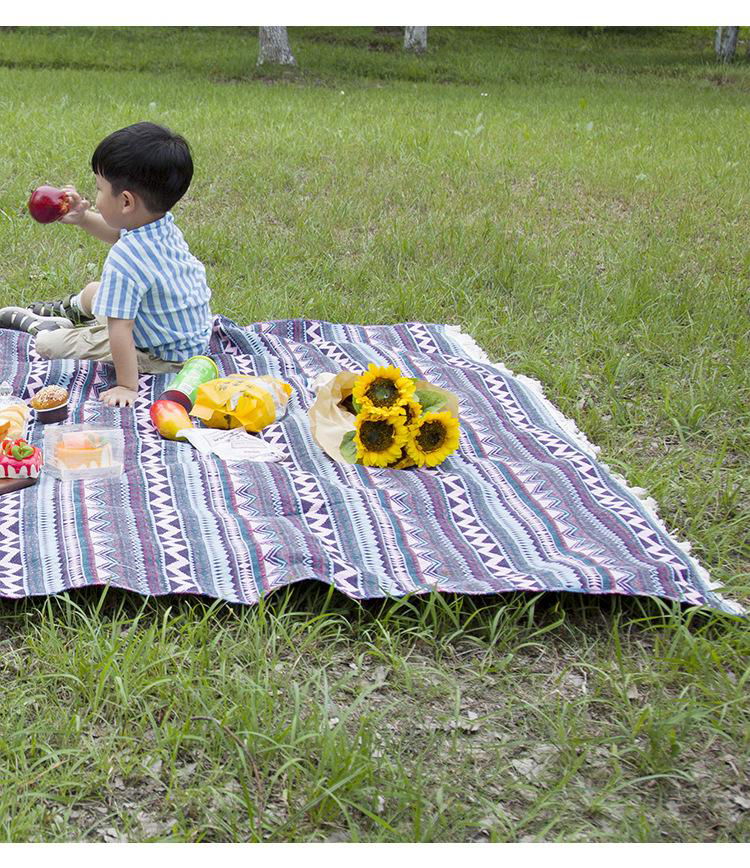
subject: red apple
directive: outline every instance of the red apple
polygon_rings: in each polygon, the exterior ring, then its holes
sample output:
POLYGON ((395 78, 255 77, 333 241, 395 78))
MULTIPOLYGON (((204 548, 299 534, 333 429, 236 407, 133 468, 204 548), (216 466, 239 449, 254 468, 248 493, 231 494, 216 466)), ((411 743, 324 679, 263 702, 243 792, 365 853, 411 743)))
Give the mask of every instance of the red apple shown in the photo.
POLYGON ((29 212, 36 221, 45 224, 57 221, 70 210, 70 199, 65 191, 46 185, 36 189, 32 194, 28 203, 29 212))

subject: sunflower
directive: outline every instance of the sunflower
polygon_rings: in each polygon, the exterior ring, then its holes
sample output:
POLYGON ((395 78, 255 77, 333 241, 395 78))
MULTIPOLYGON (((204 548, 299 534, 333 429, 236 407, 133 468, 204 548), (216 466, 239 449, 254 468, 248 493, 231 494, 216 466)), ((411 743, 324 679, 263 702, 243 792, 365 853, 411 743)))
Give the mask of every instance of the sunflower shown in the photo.
POLYGON ((379 367, 371 363, 367 371, 360 376, 355 383, 352 393, 353 398, 358 404, 361 409, 376 417, 381 418, 389 416, 395 407, 402 406, 414 397, 415 385, 411 379, 402 376, 400 370, 393 366, 379 367))
POLYGON ((406 469, 415 466, 415 463, 408 453, 406 444, 401 449, 401 451, 398 457, 388 465, 389 468, 396 469, 406 469))
POLYGON ((406 425, 409 426, 415 422, 418 417, 422 415, 422 406, 416 399, 409 399, 403 406, 403 410, 404 412, 406 425))
POLYGON ((417 465, 432 467, 440 463, 458 447, 459 437, 459 420, 446 411, 427 413, 417 419, 409 428, 410 435, 406 448, 409 455, 417 465))
POLYGON ((386 419, 362 411, 355 420, 355 434, 353 439, 357 452, 357 460, 367 466, 377 466, 384 467, 401 456, 403 445, 407 442, 408 435, 403 413, 395 413, 386 419))

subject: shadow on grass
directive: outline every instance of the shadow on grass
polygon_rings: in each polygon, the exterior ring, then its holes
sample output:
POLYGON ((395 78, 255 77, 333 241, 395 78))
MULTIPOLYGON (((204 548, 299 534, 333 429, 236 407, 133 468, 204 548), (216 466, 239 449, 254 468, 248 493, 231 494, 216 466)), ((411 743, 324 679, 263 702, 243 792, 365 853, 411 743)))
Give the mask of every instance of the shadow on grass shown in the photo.
POLYGON ((198 595, 169 595, 144 597, 130 591, 104 586, 77 589, 46 597, 32 597, 21 600, 0 600, 0 633, 15 632, 11 625, 31 624, 62 616, 98 621, 102 625, 136 620, 143 625, 174 619, 214 622, 217 628, 252 624, 260 620, 292 619, 300 622, 334 618, 351 633, 352 638, 378 624, 395 631, 451 644, 470 637, 482 644, 495 645, 501 633, 516 633, 520 630, 539 636, 547 632, 586 633, 592 639, 598 634, 610 635, 615 627, 628 630, 659 631, 681 628, 706 638, 725 638, 737 632, 747 632, 748 619, 651 597, 599 596, 562 592, 511 592, 494 595, 473 595, 431 592, 394 598, 359 601, 351 599, 334 588, 315 581, 304 581, 276 590, 255 606, 239 605, 198 595))

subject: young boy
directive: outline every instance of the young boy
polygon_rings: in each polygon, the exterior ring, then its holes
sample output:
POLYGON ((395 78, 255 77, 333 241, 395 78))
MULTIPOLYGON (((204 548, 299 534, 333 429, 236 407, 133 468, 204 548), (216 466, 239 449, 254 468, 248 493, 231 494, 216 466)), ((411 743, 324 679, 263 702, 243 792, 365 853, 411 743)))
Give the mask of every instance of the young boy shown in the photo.
POLYGON ((70 198, 70 210, 60 221, 76 225, 112 246, 105 262, 100 281, 90 283, 79 293, 53 302, 36 302, 27 308, 11 307, 0 310, 0 328, 20 329, 36 336, 36 352, 44 358, 74 358, 113 362, 118 385, 102 393, 101 400, 112 406, 131 406, 137 395, 138 373, 175 372, 188 357, 205 353, 213 326, 209 305, 210 293, 203 264, 192 255, 169 210, 185 194, 193 176, 193 163, 186 139, 154 123, 141 122, 111 133, 96 147, 91 163, 96 179, 96 213, 89 210, 90 204, 72 187, 64 187, 70 198))

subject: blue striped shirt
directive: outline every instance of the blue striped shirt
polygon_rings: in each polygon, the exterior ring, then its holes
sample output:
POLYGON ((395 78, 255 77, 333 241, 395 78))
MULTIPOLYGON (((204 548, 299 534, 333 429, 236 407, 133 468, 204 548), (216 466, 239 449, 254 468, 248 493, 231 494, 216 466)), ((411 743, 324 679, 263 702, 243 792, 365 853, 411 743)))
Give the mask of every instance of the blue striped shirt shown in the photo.
POLYGON ((170 211, 163 218, 132 230, 120 229, 120 238, 111 248, 103 267, 100 286, 94 299, 93 313, 100 316, 134 320, 133 335, 135 346, 168 361, 181 361, 206 351, 212 328, 212 317, 209 305, 211 291, 207 285, 205 267, 190 251, 181 232, 176 226, 170 211))

